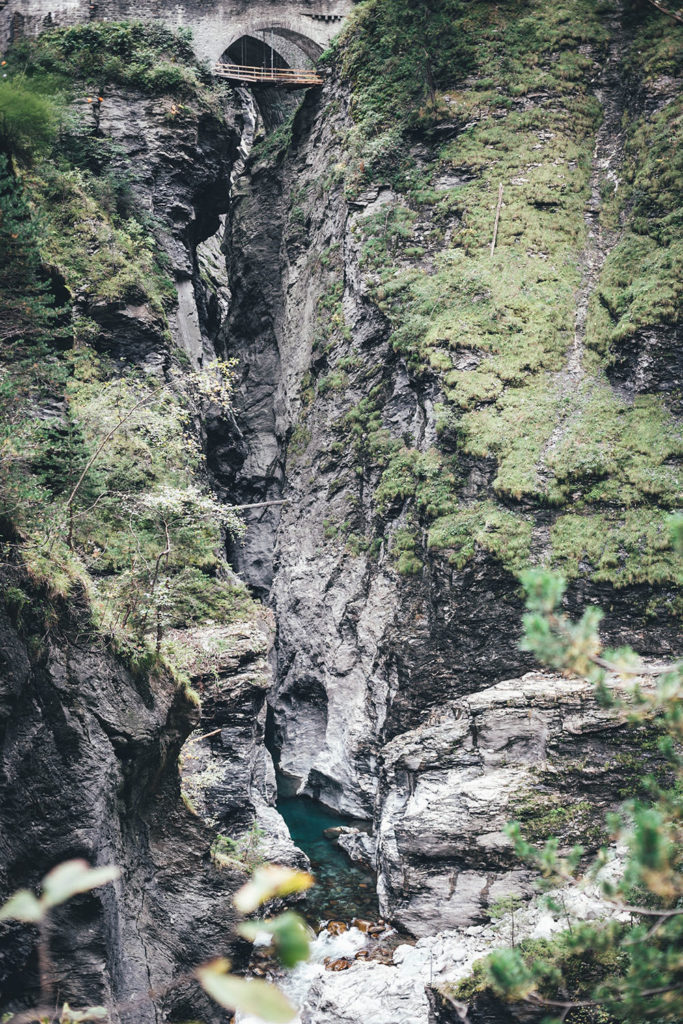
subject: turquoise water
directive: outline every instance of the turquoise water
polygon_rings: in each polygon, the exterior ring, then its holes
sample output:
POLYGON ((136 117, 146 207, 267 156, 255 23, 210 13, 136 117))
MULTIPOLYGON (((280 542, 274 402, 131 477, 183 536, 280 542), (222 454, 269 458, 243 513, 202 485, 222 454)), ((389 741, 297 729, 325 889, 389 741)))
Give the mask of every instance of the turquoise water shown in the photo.
POLYGON ((353 825, 367 828, 367 822, 358 822, 341 816, 313 800, 303 797, 280 798, 276 807, 286 822, 293 840, 309 857, 316 880, 316 884, 300 907, 304 915, 315 928, 320 921, 335 920, 349 922, 355 917, 376 921, 378 914, 375 877, 373 873, 351 862, 335 843, 324 836, 324 830, 342 825, 353 825))

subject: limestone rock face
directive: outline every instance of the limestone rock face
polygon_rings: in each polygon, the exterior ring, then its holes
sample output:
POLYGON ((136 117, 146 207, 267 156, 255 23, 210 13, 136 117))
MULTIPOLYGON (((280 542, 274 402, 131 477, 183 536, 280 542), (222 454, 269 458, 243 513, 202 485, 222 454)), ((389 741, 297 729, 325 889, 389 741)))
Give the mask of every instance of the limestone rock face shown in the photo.
POLYGON ((182 795, 187 807, 216 832, 249 846, 255 859, 308 867, 308 860, 293 843, 283 820, 275 809, 276 781, 272 758, 265 746, 266 693, 273 682, 269 657, 274 635, 272 616, 264 610, 259 618, 222 627, 205 627, 184 632, 182 639, 196 652, 189 670, 192 683, 201 696, 201 720, 188 738, 181 753, 180 764, 182 795))
POLYGON ((293 147, 283 166, 260 163, 255 153, 247 176, 239 180, 225 238, 233 303, 222 337, 222 352, 239 360, 240 383, 235 413, 247 455, 239 468, 223 468, 227 490, 240 502, 284 501, 249 512, 247 538, 231 552, 242 576, 272 603, 277 622, 277 685, 270 695, 280 767, 293 792, 302 792, 352 816, 371 817, 377 790, 378 754, 385 739, 416 726, 455 692, 466 692, 531 666, 531 660, 516 649, 522 603, 513 576, 482 551, 461 571, 435 556, 418 579, 401 577, 383 545, 371 554, 352 543, 372 517, 372 490, 380 471, 368 463, 362 468, 370 483, 363 482, 343 419, 377 385, 387 394, 381 420, 387 430, 427 449, 435 437, 434 402, 438 395, 410 380, 405 366, 390 349, 388 322, 369 300, 354 229, 358 218, 374 214, 386 197, 372 194, 366 207, 349 207, 338 187, 314 200, 321 177, 340 154, 337 139, 347 116, 344 88, 337 86, 337 110, 310 95, 293 120, 293 147), (349 330, 335 341, 335 360, 347 358, 367 372, 348 376, 343 389, 329 388, 309 409, 311 376, 325 374, 330 357, 317 350, 328 314, 320 309, 334 293, 349 330), (304 195, 303 222, 292 220, 291 205, 304 195), (320 252, 331 254, 322 265, 313 255, 320 252))
POLYGON ((347 855, 353 861, 374 869, 376 857, 376 843, 374 837, 356 828, 344 827, 337 838, 337 844, 347 855))
POLYGON ((521 820, 529 837, 541 841, 555 833, 569 846, 579 841, 588 851, 601 843, 603 814, 617 805, 648 763, 652 739, 644 730, 635 730, 612 711, 599 707, 591 684, 546 673, 529 673, 519 679, 507 680, 456 701, 433 713, 423 725, 397 737, 383 748, 377 833, 380 905, 384 915, 412 933, 425 936, 441 929, 486 920, 488 909, 504 896, 529 896, 531 877, 518 861, 502 828, 509 820, 521 820))
POLYGON ((316 984, 310 994, 301 1019, 303 1024, 354 1024, 360 1019, 370 1024, 411 1024, 427 1020, 428 1002, 425 985, 419 978, 399 974, 393 966, 378 965, 353 967, 339 975, 325 974, 316 984))
MULTIPOLYGON (((228 94, 222 112, 184 108, 182 118, 172 114, 172 101, 166 97, 149 98, 129 91, 111 90, 100 110, 100 130, 121 147, 120 169, 129 176, 136 200, 155 218, 160 240, 168 257, 178 292, 178 307, 172 322, 174 341, 197 366, 212 349, 207 331, 211 322, 206 309, 198 310, 197 297, 203 300, 196 246, 215 235, 228 206, 231 170, 238 153, 242 115, 240 100, 228 94)), ((167 362, 169 355, 160 355, 158 336, 154 344, 154 316, 146 307, 125 307, 114 304, 107 308, 82 310, 104 327, 100 346, 116 357, 141 365, 167 362)))

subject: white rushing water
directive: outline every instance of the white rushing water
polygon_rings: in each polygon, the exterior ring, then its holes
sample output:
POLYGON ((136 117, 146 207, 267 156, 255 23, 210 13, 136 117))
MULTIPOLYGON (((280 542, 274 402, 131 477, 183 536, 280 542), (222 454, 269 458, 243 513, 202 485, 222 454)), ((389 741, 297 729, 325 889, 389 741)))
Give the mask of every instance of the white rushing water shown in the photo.
MULTIPOLYGON (((295 1006, 303 1007, 306 997, 314 983, 326 970, 324 963, 326 959, 353 958, 355 954, 368 945, 368 936, 355 927, 351 927, 345 933, 337 935, 323 929, 311 942, 311 954, 309 960, 301 963, 291 970, 275 971, 270 979, 279 987, 295 1006)), ((238 1013, 235 1019, 237 1024, 264 1024, 261 1018, 238 1013)), ((270 944, 270 935, 265 932, 255 940, 254 946, 270 944)), ((293 1024, 300 1024, 301 1018, 298 1014, 293 1024)))

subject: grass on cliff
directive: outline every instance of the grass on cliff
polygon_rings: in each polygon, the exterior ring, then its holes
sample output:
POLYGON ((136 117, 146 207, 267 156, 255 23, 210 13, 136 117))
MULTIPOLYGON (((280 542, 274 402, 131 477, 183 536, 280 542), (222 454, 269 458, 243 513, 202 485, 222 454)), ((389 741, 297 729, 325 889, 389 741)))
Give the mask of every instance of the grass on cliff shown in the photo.
POLYGON ((198 64, 192 48, 189 35, 181 30, 174 32, 162 25, 132 21, 125 22, 96 22, 45 32, 36 40, 19 40, 7 54, 7 68, 12 72, 19 69, 29 79, 47 79, 68 88, 80 82, 95 91, 108 86, 122 86, 148 95, 173 94, 196 97, 202 86, 206 88, 212 84, 210 72, 198 64))
POLYGON ((24 175, 24 182, 42 226, 41 245, 43 259, 61 276, 70 294, 90 303, 131 303, 138 306, 146 303, 165 328, 167 313, 177 302, 175 287, 170 275, 168 260, 156 241, 149 219, 135 204, 125 175, 111 171, 98 174, 80 167, 72 167, 65 158, 56 166, 48 162, 41 163, 24 175))
POLYGON ((191 61, 188 43, 159 28, 130 25, 97 25, 44 34, 37 42, 23 42, 8 55, 9 78, 2 84, 0 148, 0 366, 0 511, 4 541, 17 550, 32 578, 56 597, 86 594, 96 629, 139 660, 150 640, 160 654, 163 632, 195 624, 231 621, 254 611, 244 586, 228 573, 222 552, 225 529, 240 529, 232 510, 218 505, 203 484, 203 456, 194 423, 204 400, 228 406, 232 368, 220 365, 195 374, 180 366, 171 348, 167 316, 177 300, 158 226, 137 201, 122 153, 100 132, 95 117, 85 107, 70 108, 63 86, 64 73, 90 81, 97 71, 99 85, 115 83, 148 92, 176 88, 176 78, 158 76, 166 60, 180 61, 199 104, 213 102, 191 61), (135 338, 142 330, 161 367, 144 368, 110 348, 118 333, 135 338), (21 113, 28 111, 41 130, 34 137, 15 128, 21 113), (135 311, 129 327, 121 316, 128 306, 135 311))
MULTIPOLYGON (((350 86, 352 123, 345 140, 344 188, 352 201, 373 183, 391 191, 380 206, 354 215, 352 225, 368 293, 392 326, 391 344, 419 389, 437 390, 438 447, 426 454, 385 429, 381 394, 354 449, 355 469, 373 489, 378 533, 397 528, 394 561, 412 573, 426 556, 419 536, 461 566, 479 547, 494 551, 515 572, 531 558, 535 510, 557 510, 546 558, 569 574, 587 573, 615 585, 679 582, 682 568, 661 524, 680 498, 681 431, 668 397, 656 394, 624 395, 611 387, 609 375, 623 345, 643 331, 680 331, 681 257, 681 106, 677 97, 650 116, 634 110, 624 118, 625 161, 618 190, 606 175, 601 182, 603 230, 620 231, 589 303, 582 379, 578 385, 564 373, 576 330, 576 311, 588 238, 585 210, 589 199, 595 139, 603 114, 593 91, 597 70, 606 59, 614 3, 568 0, 562 2, 409 4, 403 0, 370 0, 357 8, 346 33, 328 56, 350 86), (495 467, 492 495, 464 501, 461 457, 495 467), (412 508, 421 527, 405 549, 403 515, 412 508), (503 184, 503 202, 495 251, 490 253, 499 185, 503 184)), ((627 4, 627 29, 634 37, 622 54, 629 95, 637 93, 638 83, 680 73, 682 30, 654 10, 627 4)), ((341 385, 344 390, 360 386, 360 370, 341 385)))
MULTIPOLYGON (((540 989, 542 995, 551 998, 557 994, 553 983, 560 979, 573 998, 588 997, 596 984, 617 972, 621 973, 626 968, 626 958, 611 948, 606 949, 589 963, 575 947, 570 933, 550 939, 525 939, 518 943, 516 948, 525 963, 530 966, 541 961, 549 966, 547 981, 540 989)), ((482 959, 474 962, 471 973, 457 984, 446 986, 443 991, 450 998, 456 1001, 473 1002, 480 994, 492 992, 487 961, 482 959)), ((614 1019, 599 1008, 590 1008, 586 1013, 580 1012, 571 1014, 579 1024, 613 1024, 614 1019)))

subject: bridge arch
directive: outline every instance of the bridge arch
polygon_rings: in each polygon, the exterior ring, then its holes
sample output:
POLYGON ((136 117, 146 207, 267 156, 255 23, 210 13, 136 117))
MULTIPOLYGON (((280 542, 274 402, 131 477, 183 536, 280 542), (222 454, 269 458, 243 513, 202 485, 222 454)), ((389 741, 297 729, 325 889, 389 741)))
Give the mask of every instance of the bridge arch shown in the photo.
POLYGON ((266 25, 261 28, 255 27, 247 34, 240 37, 230 44, 221 54, 220 59, 230 63, 252 66, 271 66, 271 48, 273 52, 273 66, 278 67, 311 67, 324 48, 308 38, 283 27, 275 25, 266 25))
POLYGON ((91 21, 97 9, 110 20, 120 20, 133 17, 146 21, 159 21, 173 28, 187 27, 192 29, 194 50, 198 57, 213 64, 241 37, 258 38, 271 31, 277 36, 280 50, 290 47, 291 59, 297 62, 302 54, 302 67, 314 60, 329 44, 354 6, 355 0, 226 0, 140 0, 108 0, 97 5, 90 0, 0 0, 0 52, 18 35, 37 36, 49 25, 56 28, 91 21))
POLYGON ((263 40, 266 46, 271 46, 291 66, 308 66, 318 58, 341 26, 341 19, 333 21, 319 21, 310 16, 277 12, 276 18, 248 18, 231 20, 227 33, 206 41, 197 39, 204 56, 213 62, 217 61, 238 42, 243 38, 263 40))

